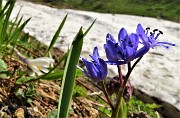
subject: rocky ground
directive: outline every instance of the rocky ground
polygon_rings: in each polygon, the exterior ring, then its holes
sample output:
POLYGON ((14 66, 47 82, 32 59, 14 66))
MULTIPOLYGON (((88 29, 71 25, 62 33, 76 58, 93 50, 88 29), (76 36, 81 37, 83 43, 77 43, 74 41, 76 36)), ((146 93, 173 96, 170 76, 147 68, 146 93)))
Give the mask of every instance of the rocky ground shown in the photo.
MULTIPOLYGON (((105 38, 107 33, 111 33, 116 39, 118 34, 120 28, 122 27, 126 28, 128 32, 135 32, 136 27, 139 22, 145 27, 151 27, 151 29, 159 28, 164 34, 159 38, 160 40, 172 42, 177 45, 168 50, 161 47, 157 47, 156 49, 152 50, 147 54, 143 58, 134 70, 131 76, 132 83, 137 89, 146 94, 152 97, 157 98, 172 105, 180 111, 180 70, 179 72, 180 64, 180 43, 179 39, 180 35, 180 24, 178 23, 167 21, 160 19, 144 17, 134 16, 115 14, 106 14, 91 12, 81 11, 66 9, 57 9, 46 6, 35 4, 28 2, 19 0, 16 4, 11 17, 13 19, 16 15, 22 6, 21 15, 24 15, 24 19, 32 17, 30 21, 26 27, 25 27, 24 31, 35 37, 44 44, 49 45, 50 42, 54 34, 62 20, 64 16, 68 13, 68 17, 60 35, 58 41, 55 46, 64 51, 66 51, 68 47, 71 43, 75 35, 78 31, 82 25, 84 30, 97 18, 96 22, 90 31, 85 38, 81 57, 88 57, 87 55, 91 54, 94 46, 98 46, 101 56, 105 58, 105 54, 103 49, 103 45, 105 42, 105 38)), ((117 69, 110 66, 110 72, 109 76, 113 76, 117 74, 117 69)), ((180 113, 176 110, 177 115, 180 116, 180 113)))

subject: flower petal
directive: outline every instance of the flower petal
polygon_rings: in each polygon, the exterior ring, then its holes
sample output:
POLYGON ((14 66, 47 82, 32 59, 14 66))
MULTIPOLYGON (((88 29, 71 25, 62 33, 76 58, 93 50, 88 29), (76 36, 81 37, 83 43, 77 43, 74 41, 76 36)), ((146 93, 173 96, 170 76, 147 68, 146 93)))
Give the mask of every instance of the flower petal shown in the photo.
POLYGON ((101 79, 103 80, 107 75, 107 71, 108 73, 107 69, 107 65, 103 59, 99 58, 99 60, 101 67, 100 68, 102 77, 101 75, 101 79))
POLYGON ((126 29, 125 28, 121 28, 120 32, 119 30, 118 38, 118 42, 121 43, 126 37, 128 35, 126 29))
POLYGON ((114 55, 112 50, 110 49, 112 48, 108 48, 107 44, 104 44, 104 47, 106 54, 107 59, 112 61, 113 60, 117 60, 114 55))
POLYGON ((50 71, 45 67, 41 67, 41 69, 40 70, 45 73, 48 73, 50 71))
POLYGON ((116 43, 115 39, 114 38, 111 34, 108 33, 106 36, 106 41, 110 40, 114 43, 116 43))
POLYGON ((138 23, 137 27, 136 32, 138 36, 140 36, 141 41, 142 39, 142 43, 147 42, 148 41, 147 37, 145 33, 145 31, 140 23, 139 25, 138 23))
POLYGON ((119 65, 126 64, 126 62, 124 61, 105 61, 107 64, 112 65, 119 65))
POLYGON ((50 64, 54 63, 54 60, 50 58, 46 57, 42 57, 40 58, 32 59, 28 59, 30 63, 31 64, 37 66, 48 66, 48 68, 50 64))
POLYGON ((135 51, 133 47, 126 46, 126 49, 127 53, 125 61, 129 62, 129 61, 133 60, 135 53, 135 51))
POLYGON ((87 77, 91 77, 90 76, 87 71, 81 68, 80 66, 76 65, 76 67, 80 69, 87 77))
POLYGON ((119 47, 116 42, 115 42, 112 40, 107 40, 107 45, 106 46, 109 53, 106 53, 111 55, 112 58, 113 56, 113 60, 116 61, 118 60, 118 53, 119 47), (117 45, 117 46, 116 47, 116 45, 117 45))
POLYGON ((129 37, 133 45, 134 50, 137 50, 139 42, 139 39, 137 34, 132 33, 129 37))
POLYGON ((97 60, 99 57, 98 48, 96 46, 93 51, 93 55, 97 60))
POLYGON ((142 56, 148 52, 150 48, 151 47, 145 46, 144 46, 138 50, 135 55, 134 59, 142 56))
POLYGON ((33 71, 39 76, 43 74, 37 67, 32 65, 28 64, 28 67, 32 69, 32 71, 33 71))
POLYGON ((92 78, 91 79, 96 82, 102 81, 101 76, 102 78, 101 74, 102 76, 100 69, 101 68, 98 68, 93 65, 91 69, 92 69, 93 75, 92 73, 92 78))
POLYGON ((85 59, 83 57, 82 59, 83 63, 84 63, 89 74, 90 78, 92 78, 92 74, 94 74, 93 70, 92 69, 93 64, 85 59))

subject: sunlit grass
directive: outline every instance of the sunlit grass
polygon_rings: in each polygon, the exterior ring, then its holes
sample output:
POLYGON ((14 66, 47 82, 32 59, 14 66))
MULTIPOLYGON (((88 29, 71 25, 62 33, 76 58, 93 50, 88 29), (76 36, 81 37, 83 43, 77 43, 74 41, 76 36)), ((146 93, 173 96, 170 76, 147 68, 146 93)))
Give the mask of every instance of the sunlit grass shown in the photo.
POLYGON ((63 1, 57 0, 51 0, 51 2, 43 2, 46 0, 28 0, 35 2, 48 5, 54 7, 61 8, 80 9, 80 10, 93 11, 105 13, 115 13, 124 14, 135 15, 152 17, 164 19, 173 21, 178 22, 180 22, 180 1, 178 0, 154 0, 61 0, 63 1))

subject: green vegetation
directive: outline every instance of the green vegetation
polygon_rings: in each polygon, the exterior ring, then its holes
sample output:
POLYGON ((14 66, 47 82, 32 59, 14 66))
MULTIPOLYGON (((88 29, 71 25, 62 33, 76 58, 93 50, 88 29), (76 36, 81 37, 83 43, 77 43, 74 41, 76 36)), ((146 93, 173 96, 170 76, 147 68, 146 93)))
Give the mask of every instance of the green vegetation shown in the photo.
POLYGON ((156 113, 155 114, 155 109, 159 108, 160 106, 161 108, 161 105, 153 104, 146 104, 143 102, 137 99, 135 99, 137 98, 133 96, 128 103, 128 111, 129 115, 131 115, 137 113, 141 113, 142 111, 146 113, 148 113, 148 116, 149 114, 151 118, 157 118, 158 117, 156 113))
POLYGON ((31 1, 36 2, 48 5, 54 7, 61 8, 80 9, 80 10, 93 11, 105 13, 111 13, 128 14, 133 15, 146 16, 151 17, 160 18, 177 22, 180 22, 180 1, 178 0, 28 0, 31 1))
MULTIPOLYGON (((130 100, 129 100, 127 104, 128 114, 128 118, 135 117, 136 113, 137 115, 142 113, 147 114, 152 118, 158 118, 157 114, 156 109, 161 107, 161 105, 158 105, 154 103, 152 104, 142 102, 144 101, 139 100, 134 96, 132 96, 130 100)), ((88 96, 87 94, 88 92, 89 91, 80 85, 76 85, 74 89, 74 93, 73 98, 79 97, 83 97, 94 101, 95 99, 97 104, 101 104, 105 106, 109 106, 108 105, 105 101, 101 99, 97 96, 88 96)), ((106 117, 111 115, 112 111, 109 107, 104 107, 100 106, 98 109, 101 114, 102 117, 106 117)))

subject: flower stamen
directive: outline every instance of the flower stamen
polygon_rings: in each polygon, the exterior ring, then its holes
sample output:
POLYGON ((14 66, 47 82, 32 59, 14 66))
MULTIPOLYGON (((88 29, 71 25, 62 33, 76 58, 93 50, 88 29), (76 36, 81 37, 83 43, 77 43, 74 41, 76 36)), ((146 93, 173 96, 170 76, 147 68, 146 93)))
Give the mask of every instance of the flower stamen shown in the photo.
POLYGON ((135 46, 134 45, 131 41, 127 43, 131 46, 129 47, 131 47, 135 46))
POLYGON ((159 32, 160 34, 164 34, 163 33, 160 29, 159 32))
POLYGON ((150 27, 147 27, 146 30, 150 30, 150 27))
POLYGON ((156 33, 154 32, 158 31, 158 29, 154 29, 153 32, 156 33))
POLYGON ((115 45, 115 48, 117 48, 118 44, 117 42, 115 45))

